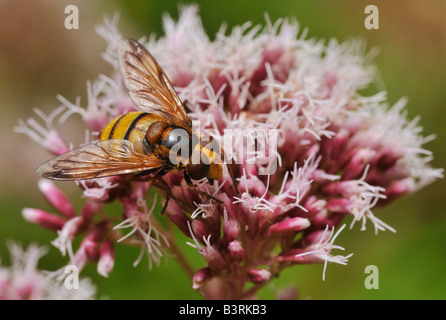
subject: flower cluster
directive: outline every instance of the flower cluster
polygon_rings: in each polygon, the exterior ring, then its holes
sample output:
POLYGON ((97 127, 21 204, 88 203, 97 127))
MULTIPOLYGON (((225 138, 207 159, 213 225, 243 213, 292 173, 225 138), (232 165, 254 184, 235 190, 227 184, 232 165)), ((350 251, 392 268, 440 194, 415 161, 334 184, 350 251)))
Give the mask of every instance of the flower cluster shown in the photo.
POLYGON ((32 244, 24 251, 19 244, 11 243, 8 245, 11 258, 11 267, 0 267, 0 300, 55 300, 67 299, 78 300, 93 299, 97 289, 92 285, 90 280, 86 278, 80 280, 78 284, 78 289, 66 288, 63 282, 52 276, 54 275, 38 269, 38 260, 46 253, 46 249, 32 244))
MULTIPOLYGON (((195 188, 220 199, 220 203, 191 190, 181 174, 170 173, 163 177, 171 191, 165 217, 157 217, 149 182, 132 182, 121 176, 81 181, 77 182, 87 200, 80 213, 76 213, 68 198, 51 182, 41 181, 38 186, 59 215, 36 209, 23 209, 25 218, 57 232, 58 236, 52 243, 64 254, 68 252, 72 262, 82 268, 88 261, 97 263, 99 273, 105 276, 113 269, 114 247, 117 243, 140 246, 142 255, 146 251, 150 263, 160 263, 166 249, 171 250, 191 275, 193 288, 198 289, 208 298, 249 298, 285 268, 301 264, 346 263, 351 255, 334 255, 332 251, 343 248, 333 244, 346 217, 351 217, 351 228, 358 221, 365 230, 369 220, 376 231, 395 230, 373 214, 372 209, 425 186, 442 176, 442 170, 429 167, 432 154, 421 146, 433 137, 422 137, 416 120, 408 122, 404 109, 406 101, 402 99, 390 108, 384 92, 365 98, 357 92, 374 81, 375 71, 360 41, 337 42, 331 39, 328 43, 306 38, 306 30, 300 31, 297 21, 281 19, 274 23, 267 18, 265 28, 247 23, 228 31, 222 26, 212 42, 204 31, 195 6, 182 7, 178 22, 164 16, 165 36, 139 40, 157 59, 184 102, 192 120, 199 123, 202 136, 210 135, 221 144, 227 131, 238 132, 238 138, 224 152, 238 185, 238 192, 226 165, 222 181, 195 180, 195 188), (160 226, 157 219, 168 219, 192 240, 188 243, 204 258, 206 266, 194 272, 171 238, 171 229, 160 226), (124 212, 119 222, 104 210, 104 203, 120 202, 124 212), (75 236, 83 237, 80 246, 74 251, 71 244, 75 236), (275 132, 264 139, 257 132, 275 132), (266 147, 248 150, 249 143, 266 147)), ((58 116, 61 123, 73 114, 81 115, 92 140, 97 139, 98 132, 117 115, 137 109, 125 90, 119 71, 116 44, 122 38, 115 18, 96 29, 108 44, 104 57, 115 69, 111 76, 100 75, 96 81, 87 84, 88 100, 85 107, 59 96, 62 106, 48 116, 36 111, 46 124, 45 128, 33 119, 21 121, 16 130, 28 135, 53 154, 58 155, 68 150, 68 145, 50 122, 58 116)))

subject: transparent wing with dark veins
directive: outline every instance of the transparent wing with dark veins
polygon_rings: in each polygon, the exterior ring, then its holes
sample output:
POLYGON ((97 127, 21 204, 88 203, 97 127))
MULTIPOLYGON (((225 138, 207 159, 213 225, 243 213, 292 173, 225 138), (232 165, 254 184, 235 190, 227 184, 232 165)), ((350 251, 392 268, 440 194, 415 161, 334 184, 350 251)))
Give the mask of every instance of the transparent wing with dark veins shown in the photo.
POLYGON ((37 171, 42 177, 55 180, 72 180, 96 178, 125 174, 134 173, 150 170, 155 171, 163 166, 162 162, 155 156, 144 154, 135 151, 133 144, 127 140, 114 139, 112 140, 103 140, 76 148, 66 153, 45 162, 38 167, 37 171))
POLYGON ((126 87, 129 91, 129 94, 137 106, 146 112, 160 114, 172 121, 190 125, 190 121, 186 113, 181 101, 169 80, 162 69, 158 64, 155 59, 141 44, 134 40, 130 39, 121 39, 118 44, 118 51, 120 70, 126 87))

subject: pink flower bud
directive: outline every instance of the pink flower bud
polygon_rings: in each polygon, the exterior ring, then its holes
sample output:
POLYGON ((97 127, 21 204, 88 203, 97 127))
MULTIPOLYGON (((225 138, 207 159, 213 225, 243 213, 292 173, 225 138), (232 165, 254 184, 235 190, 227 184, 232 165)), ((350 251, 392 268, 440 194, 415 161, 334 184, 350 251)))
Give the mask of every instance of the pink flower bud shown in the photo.
POLYGON ((323 193, 324 192, 332 196, 340 196, 349 197, 353 195, 356 195, 361 192, 361 190, 358 186, 358 183, 354 180, 349 180, 345 181, 328 183, 323 189, 323 193))
POLYGON ((48 180, 41 179, 38 183, 38 187, 45 197, 45 198, 54 208, 65 216, 69 219, 73 218, 75 215, 75 211, 71 203, 63 192, 52 182, 48 180))
MULTIPOLYGON (((312 227, 317 228, 321 228, 327 224, 329 215, 328 210, 325 208, 324 208, 316 214, 311 218, 311 221, 312 227)), ((341 217, 343 216, 341 215, 340 215, 341 217)))
POLYGON ((326 206, 327 202, 326 200, 319 199, 315 196, 309 196, 305 202, 305 204, 304 206, 307 211, 308 216, 312 216, 320 212, 326 206))
POLYGON ((307 247, 315 243, 321 242, 321 243, 326 241, 329 239, 330 235, 330 233, 325 232, 321 230, 317 230, 307 234, 301 239, 301 243, 304 244, 305 247, 307 247))
POLYGON ((264 193, 265 195, 266 188, 265 184, 256 176, 252 175, 247 178, 246 184, 244 182, 241 186, 243 191, 246 191, 246 185, 248 186, 248 190, 250 194, 256 196, 261 197, 264 193))
POLYGON ((100 202, 92 199, 88 199, 81 212, 81 216, 86 220, 91 220, 95 214, 97 214, 102 209, 103 205, 104 204, 100 202))
POLYGON ((24 208, 22 211, 23 216, 27 221, 38 224, 47 229, 55 231, 62 229, 65 223, 64 219, 56 215, 47 212, 43 210, 31 208, 24 208))
POLYGON ((247 274, 251 281, 256 284, 260 284, 264 282, 269 281, 271 274, 268 270, 262 269, 250 269, 247 274))
POLYGON ((116 106, 116 114, 113 116, 116 116, 133 111, 137 111, 139 110, 129 96, 127 94, 125 95, 120 95, 120 96, 117 101, 116 106))
POLYGON ((337 72, 336 71, 332 69, 328 69, 325 73, 325 80, 327 88, 331 89, 329 90, 331 91, 334 87, 337 82, 338 78, 337 72))
POLYGON ((407 194, 416 190, 416 185, 415 181, 411 178, 407 178, 407 179, 398 180, 391 184, 391 186, 386 189, 385 194, 387 196, 387 200, 392 200, 397 197, 407 194))
MULTIPOLYGON (((223 201, 223 207, 226 208, 227 214, 230 217, 228 218, 236 219, 236 215, 237 211, 234 208, 233 200, 230 198, 228 194, 224 193, 220 193, 218 196, 219 200, 223 201)), ((229 182, 225 183, 228 184, 229 182)))
POLYGON ((340 212, 345 213, 349 212, 349 206, 350 206, 352 202, 350 199, 342 198, 331 198, 333 199, 329 199, 326 206, 327 209, 333 212, 340 212))
POLYGON ((276 63, 274 67, 275 67, 273 71, 275 78, 276 78, 280 81, 285 81, 289 76, 290 72, 292 69, 296 64, 296 55, 292 53, 289 49, 283 53, 276 63))
POLYGON ((255 94, 259 94, 265 90, 265 86, 261 85, 261 81, 265 79, 267 75, 267 71, 266 66, 267 64, 271 65, 275 63, 280 57, 284 51, 283 46, 281 42, 276 40, 274 40, 267 44, 264 50, 262 59, 257 67, 254 71, 249 80, 251 82, 250 91, 255 94))
POLYGON ((390 148, 389 147, 387 151, 380 154, 379 155, 376 160, 376 165, 381 171, 387 170, 396 164, 396 163, 400 158, 404 156, 404 152, 401 151, 399 152, 396 150, 390 148))
POLYGON ((163 175, 163 180, 169 185, 173 187, 172 189, 176 186, 180 184, 181 180, 181 176, 177 174, 171 173, 167 173, 164 177, 163 175))
POLYGON ((238 237, 239 233, 239 226, 237 221, 233 220, 227 220, 223 221, 223 235, 224 239, 228 242, 230 242, 234 240, 238 237))
POLYGON ((346 166, 343 171, 342 178, 344 180, 350 180, 361 176, 364 171, 366 165, 371 162, 376 152, 373 150, 366 148, 364 148, 357 151, 353 156, 350 161, 346 166))
POLYGON ((88 238, 86 238, 82 241, 81 246, 85 252, 86 255, 89 260, 93 262, 97 262, 99 258, 99 251, 98 244, 92 240, 88 238))
POLYGON ((99 241, 110 231, 111 227, 111 222, 108 220, 104 220, 95 224, 90 230, 86 237, 86 239, 90 239, 95 242, 99 241))
POLYGON ((86 264, 88 260, 88 258, 87 254, 85 250, 86 249, 85 245, 83 248, 81 245, 77 251, 74 256, 74 258, 72 262, 73 263, 79 268, 79 271, 81 271, 84 267, 86 264))
MULTIPOLYGON (((203 222, 199 220, 193 220, 191 225, 192 227, 192 229, 198 241, 202 243, 203 244, 205 244, 205 240, 203 239, 207 239, 209 236, 209 230, 208 230, 203 222)), ((218 239, 212 239, 215 238, 211 236, 210 239, 210 241, 214 242, 218 239)))
POLYGON ((30 300, 31 298, 38 299, 40 298, 41 292, 39 292, 39 284, 34 283, 34 281, 42 280, 37 277, 31 277, 31 279, 26 279, 27 281, 28 282, 15 284, 15 288, 9 288, 9 290, 14 292, 15 298, 15 299, 22 300, 30 300))
POLYGON ((336 160, 340 158, 345 150, 345 148, 349 139, 350 134, 348 130, 344 128, 341 128, 337 133, 334 138, 330 141, 332 143, 326 143, 328 144, 323 147, 326 149, 327 155, 330 159, 336 160))
POLYGON ((67 221, 63 227, 64 228, 60 231, 68 238, 66 239, 73 239, 75 235, 83 231, 83 228, 85 221, 83 218, 78 216, 74 218, 67 221))
POLYGON ((108 274, 113 270, 115 257, 113 243, 110 241, 105 241, 101 244, 100 251, 100 255, 98 263, 97 268, 98 273, 105 277, 108 277, 108 274))
POLYGON ((326 183, 327 181, 331 181, 336 180, 340 178, 339 176, 326 173, 325 171, 321 169, 318 169, 314 171, 312 177, 314 182, 319 183, 326 183))
POLYGON ((175 75, 172 80, 172 84, 176 87, 186 87, 194 78, 194 74, 191 72, 190 72, 185 68, 181 69, 178 69, 175 75))
POLYGON ((324 260, 317 251, 316 251, 308 249, 306 250, 297 250, 293 251, 294 256, 289 256, 290 260, 288 261, 292 261, 301 264, 305 264, 322 263, 325 261, 324 260))
POLYGON ((271 63, 273 63, 278 60, 283 53, 284 51, 283 46, 281 42, 277 40, 273 40, 267 44, 264 49, 263 53, 263 57, 264 61, 271 63))
POLYGON ((208 267, 204 268, 202 268, 197 271, 194 275, 192 280, 193 284, 192 288, 196 290, 200 288, 201 288, 203 284, 210 280, 212 277, 212 273, 210 268, 208 267))
POLYGON ((141 197, 145 197, 149 188, 150 188, 150 183, 144 182, 135 182, 132 187, 132 192, 131 196, 136 199, 141 197))
POLYGON ((129 197, 125 197, 122 201, 122 203, 124 211, 124 216, 125 218, 129 218, 138 213, 139 208, 135 201, 129 197))
POLYGON ((108 113, 104 111, 100 110, 89 110, 83 117, 83 119, 88 128, 92 131, 100 132, 108 123, 110 121, 108 113))
POLYGON ((174 222, 177 226, 185 235, 189 237, 191 236, 189 230, 188 223, 190 219, 181 209, 176 202, 171 200, 171 202, 170 200, 166 209, 166 214, 169 218, 170 220, 174 222))
POLYGON ((244 257, 244 250, 239 241, 235 240, 231 242, 230 242, 228 246, 229 257, 231 261, 238 263, 239 262, 243 261, 244 257))
POLYGON ((42 145, 45 149, 54 154, 58 156, 70 150, 67 144, 64 140, 58 133, 58 132, 54 130, 50 130, 43 140, 42 145))
POLYGON ((176 185, 172 185, 171 189, 171 193, 173 197, 174 198, 178 200, 176 201, 181 201, 188 202, 188 200, 186 197, 186 195, 182 186, 176 185))
POLYGON ((300 253, 305 252, 301 249, 292 249, 281 252, 277 259, 280 262, 295 262, 296 260, 296 258, 295 258, 297 254, 302 254, 300 253))
POLYGON ((320 146, 316 144, 314 145, 312 145, 305 153, 304 158, 306 158, 306 159, 311 157, 317 154, 318 152, 319 154, 320 146))
POLYGON ((231 112, 234 114, 238 114, 243 106, 240 106, 240 102, 239 104, 240 98, 240 92, 239 92, 233 88, 231 91, 231 93, 228 100, 229 100, 229 104, 231 107, 231 112))
POLYGON ((225 268, 226 268, 227 264, 223 257, 221 255, 219 251, 213 246, 208 245, 208 246, 203 249, 202 252, 203 257, 204 257, 212 271, 216 271, 217 272, 221 271, 225 268))
POLYGON ((297 217, 293 217, 295 218, 290 218, 274 224, 270 226, 268 230, 269 234, 282 234, 290 232, 295 232, 303 230, 309 227, 311 224, 309 220, 305 218, 297 217))
MULTIPOLYGON (((209 79, 215 92, 217 92, 223 88, 222 93, 224 95, 228 95, 230 88, 227 77, 223 74, 217 69, 213 69, 209 75, 209 79)), ((231 112, 240 112, 240 110, 231 110, 231 112)))

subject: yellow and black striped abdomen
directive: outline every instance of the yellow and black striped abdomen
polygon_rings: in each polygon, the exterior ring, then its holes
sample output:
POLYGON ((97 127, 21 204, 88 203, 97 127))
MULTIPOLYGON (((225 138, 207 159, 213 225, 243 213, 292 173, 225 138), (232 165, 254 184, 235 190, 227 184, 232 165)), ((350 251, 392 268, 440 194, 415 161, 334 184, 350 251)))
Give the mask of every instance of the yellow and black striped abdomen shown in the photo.
POLYGON ((149 113, 138 111, 127 113, 117 117, 108 124, 101 132, 99 138, 100 140, 119 139, 130 140, 128 141, 134 142, 138 141, 140 142, 143 140, 146 133, 152 123, 163 120, 163 118, 156 114, 152 113, 149 113))

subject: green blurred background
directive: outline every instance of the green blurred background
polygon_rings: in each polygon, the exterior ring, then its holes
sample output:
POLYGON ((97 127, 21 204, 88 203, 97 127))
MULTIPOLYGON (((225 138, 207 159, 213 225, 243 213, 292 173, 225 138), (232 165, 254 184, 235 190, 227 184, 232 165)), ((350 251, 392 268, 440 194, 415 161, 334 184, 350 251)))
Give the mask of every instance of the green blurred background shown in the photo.
MULTIPOLYGON (((33 241, 47 245, 51 252, 41 260, 41 268, 54 270, 66 262, 55 248, 48 245, 56 235, 24 221, 20 213, 23 207, 49 208, 37 188, 36 165, 48 158, 47 154, 25 136, 13 132, 17 119, 34 116, 32 109, 37 106, 48 113, 59 105, 55 95, 61 94, 73 102, 78 95, 84 103, 86 98, 86 81, 95 79, 99 73, 108 74, 112 68, 100 58, 106 43, 94 32, 94 27, 102 22, 104 15, 112 16, 116 11, 121 13, 119 27, 124 36, 135 38, 153 33, 162 36, 162 14, 166 12, 174 17, 178 16, 178 2, 172 1, 4 0, 0 0, 0 105, 2 113, 0 127, 2 149, 0 153, 2 165, 0 179, 0 255, 3 266, 10 263, 5 241, 13 239, 26 245, 33 241), (80 30, 65 30, 64 25, 64 8, 70 4, 78 5, 80 15, 80 30)), ((435 132, 437 138, 426 147, 434 152, 433 167, 444 167, 446 158, 445 145, 446 140, 445 119, 446 95, 446 26, 445 22, 446 2, 442 0, 432 0, 310 1, 225 0, 205 1, 194 1, 199 4, 203 24, 211 39, 223 21, 230 27, 249 21, 264 25, 264 12, 268 13, 272 21, 282 17, 296 17, 302 26, 309 27, 309 37, 328 39, 334 37, 341 41, 354 37, 364 38, 369 49, 377 47, 380 52, 375 61, 380 71, 382 83, 378 88, 387 90, 389 100, 392 104, 403 96, 409 97, 408 112, 410 119, 420 114, 425 136, 435 132), (379 30, 366 30, 364 26, 364 7, 374 3, 379 9, 379 30)), ((367 231, 361 232, 358 226, 341 234, 336 242, 354 254, 347 266, 329 264, 324 283, 321 264, 290 268, 260 293, 260 298, 273 299, 275 290, 297 284, 301 299, 446 299, 446 213, 445 180, 440 180, 413 195, 400 199, 387 208, 375 211, 378 217, 397 229, 397 233, 381 232, 375 236, 370 224, 367 231), (379 290, 367 290, 364 286, 366 265, 376 265, 379 269, 379 290)), ((172 258, 149 271, 145 258, 136 269, 132 265, 140 250, 118 246, 116 254, 116 266, 108 279, 97 276, 94 266, 89 266, 85 273, 98 285, 98 297, 113 299, 200 299, 200 295, 192 289, 188 279, 172 258)), ((74 125, 64 128, 74 143, 83 141, 85 133, 74 125)), ((184 250, 198 268, 204 263, 194 249, 184 245, 184 250)), ((70 184, 59 184, 73 199, 79 199, 79 191, 70 184)), ((368 93, 373 93, 380 89, 371 87, 368 93)), ((77 208, 81 207, 82 201, 78 200, 77 208)))

